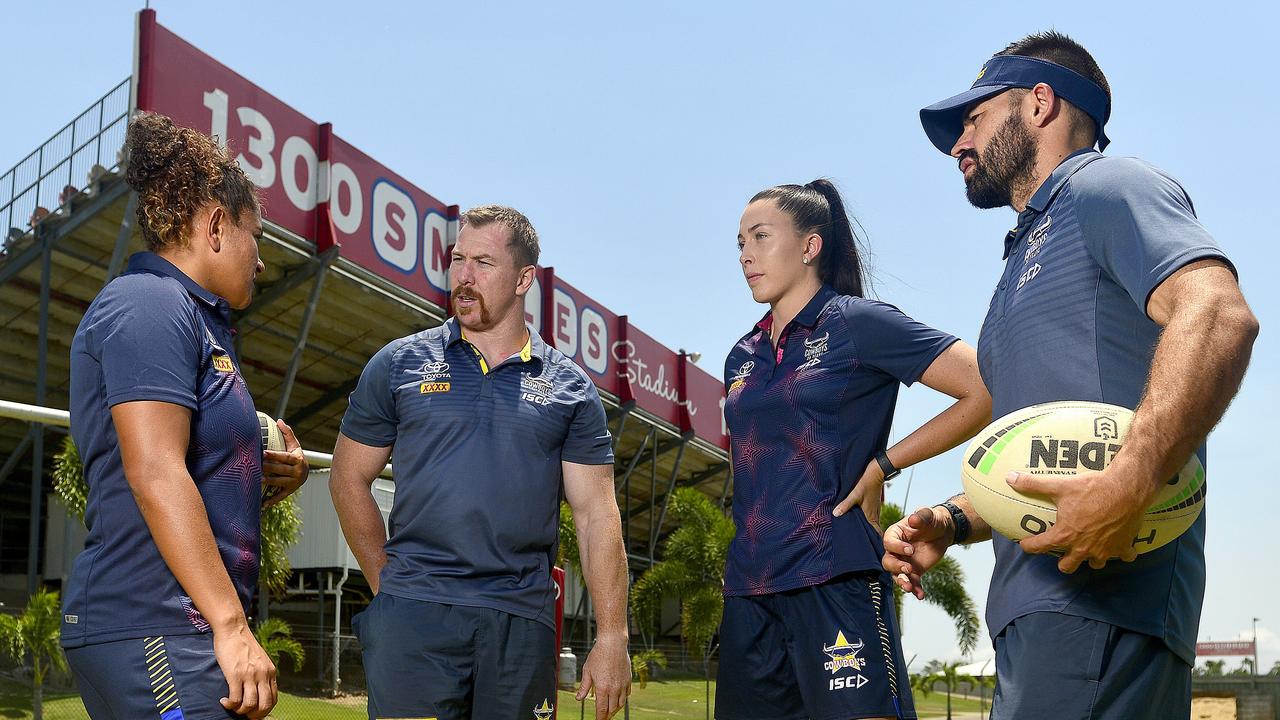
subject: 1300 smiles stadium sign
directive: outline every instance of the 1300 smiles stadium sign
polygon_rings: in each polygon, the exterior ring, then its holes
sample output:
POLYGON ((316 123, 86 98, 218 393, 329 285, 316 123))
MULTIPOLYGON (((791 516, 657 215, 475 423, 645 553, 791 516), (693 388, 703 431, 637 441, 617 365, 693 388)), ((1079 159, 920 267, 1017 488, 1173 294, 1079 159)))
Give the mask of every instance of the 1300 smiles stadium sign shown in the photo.
MULTIPOLYGON (((315 122, 158 24, 154 11, 144 10, 139 15, 135 65, 135 108, 167 114, 178 123, 217 136, 236 151, 237 160, 262 191, 267 220, 314 244, 318 253, 337 246, 342 257, 440 307, 447 308, 449 251, 457 235, 458 207, 445 204, 334 134, 331 124, 315 122)), ((720 448, 729 447, 722 414, 724 394, 720 380, 693 364, 687 356, 670 350, 559 278, 552 268, 541 268, 526 301, 526 318, 548 341, 587 370, 600 389, 720 448)))

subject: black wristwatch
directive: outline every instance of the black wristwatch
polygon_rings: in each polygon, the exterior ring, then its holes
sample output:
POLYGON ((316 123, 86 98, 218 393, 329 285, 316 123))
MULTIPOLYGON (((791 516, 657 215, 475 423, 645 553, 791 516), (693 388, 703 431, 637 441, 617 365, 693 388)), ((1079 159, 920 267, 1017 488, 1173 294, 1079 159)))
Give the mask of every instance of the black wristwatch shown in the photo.
POLYGON ((953 503, 948 500, 934 507, 943 507, 950 515, 953 523, 954 533, 952 544, 963 544, 968 538, 971 532, 971 525, 969 520, 963 510, 953 503))
POLYGON ((901 470, 895 467, 889 459, 885 451, 880 451, 875 455, 875 459, 883 473, 883 482, 887 482, 900 474, 901 470))

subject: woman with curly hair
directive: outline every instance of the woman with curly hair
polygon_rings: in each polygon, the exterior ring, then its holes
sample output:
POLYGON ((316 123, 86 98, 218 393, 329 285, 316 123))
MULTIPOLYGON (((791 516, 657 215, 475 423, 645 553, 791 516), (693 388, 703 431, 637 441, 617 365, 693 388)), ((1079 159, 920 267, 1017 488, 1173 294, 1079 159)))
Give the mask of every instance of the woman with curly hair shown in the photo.
POLYGON ((264 453, 258 420, 231 341, 230 310, 248 307, 256 277, 263 269, 256 246, 263 229, 257 192, 237 163, 212 138, 148 112, 135 117, 129 126, 127 183, 138 193, 138 220, 148 251, 131 256, 127 272, 107 285, 89 307, 74 336, 71 350, 70 425, 88 483, 86 548, 76 559, 64 596, 62 643, 86 707, 93 719, 265 717, 277 701, 276 670, 248 627, 247 609, 258 580, 263 483, 280 489, 268 502, 278 502, 303 483, 309 468, 291 428, 280 422, 288 450, 264 453))

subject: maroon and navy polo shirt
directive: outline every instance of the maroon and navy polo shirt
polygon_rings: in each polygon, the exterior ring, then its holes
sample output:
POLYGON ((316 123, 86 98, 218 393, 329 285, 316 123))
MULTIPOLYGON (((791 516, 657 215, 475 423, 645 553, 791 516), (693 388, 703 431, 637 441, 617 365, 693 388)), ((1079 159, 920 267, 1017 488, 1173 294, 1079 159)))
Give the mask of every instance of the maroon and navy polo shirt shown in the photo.
POLYGON ((880 535, 858 509, 837 518, 831 511, 852 489, 876 453, 887 446, 899 385, 911 385, 956 338, 913 320, 890 304, 840 294, 825 285, 784 330, 776 351, 770 340, 771 313, 737 343, 725 363, 726 421, 730 434, 734 483, 733 512, 737 531, 729 551, 725 582, 726 595, 759 595, 819 584, 847 572, 880 568, 883 547, 880 535))

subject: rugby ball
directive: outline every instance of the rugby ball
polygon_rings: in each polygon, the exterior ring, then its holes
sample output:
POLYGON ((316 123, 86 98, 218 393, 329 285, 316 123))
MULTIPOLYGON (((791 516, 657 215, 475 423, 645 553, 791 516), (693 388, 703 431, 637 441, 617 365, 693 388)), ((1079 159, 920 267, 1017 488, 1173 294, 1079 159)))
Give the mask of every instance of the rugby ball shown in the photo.
MULTIPOLYGON (((279 451, 283 452, 286 448, 284 437, 275 420, 268 415, 259 411, 257 415, 260 427, 263 450, 279 451)), ((262 493, 264 501, 272 496, 280 489, 275 486, 269 486, 264 484, 262 493)))
MULTIPOLYGON (((1048 530, 1056 521, 1056 507, 1048 498, 1020 493, 1009 486, 1005 478, 1011 470, 1036 475, 1070 475, 1105 469, 1123 445, 1134 414, 1129 409, 1102 403, 1079 401, 1042 403, 1016 411, 993 422, 977 435, 963 453, 962 478, 965 493, 978 513, 994 530, 1015 541, 1048 530)), ((1194 453, 1180 471, 1163 485, 1143 517, 1143 523, 1133 543, 1139 553, 1149 552, 1169 543, 1190 527, 1202 511, 1206 492, 1205 470, 1194 453)))

